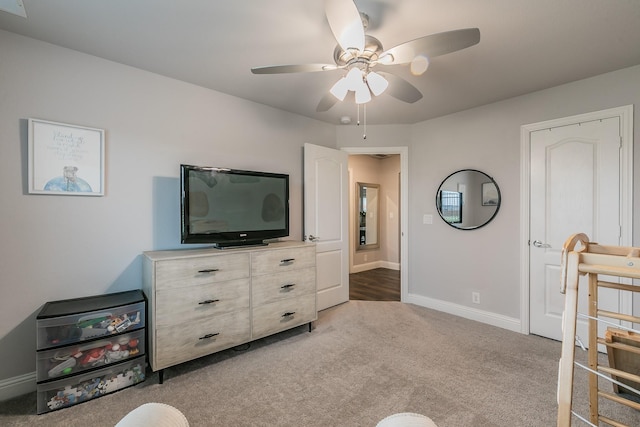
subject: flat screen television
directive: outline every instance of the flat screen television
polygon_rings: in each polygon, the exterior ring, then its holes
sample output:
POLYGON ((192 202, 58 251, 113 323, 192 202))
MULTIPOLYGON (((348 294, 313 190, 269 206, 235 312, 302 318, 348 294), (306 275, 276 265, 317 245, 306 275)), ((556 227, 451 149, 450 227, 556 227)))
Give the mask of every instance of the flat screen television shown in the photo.
POLYGON ((181 243, 211 244, 220 248, 233 246, 265 244, 265 240, 289 236, 289 175, 284 174, 188 165, 182 164, 180 173, 181 181, 181 243))

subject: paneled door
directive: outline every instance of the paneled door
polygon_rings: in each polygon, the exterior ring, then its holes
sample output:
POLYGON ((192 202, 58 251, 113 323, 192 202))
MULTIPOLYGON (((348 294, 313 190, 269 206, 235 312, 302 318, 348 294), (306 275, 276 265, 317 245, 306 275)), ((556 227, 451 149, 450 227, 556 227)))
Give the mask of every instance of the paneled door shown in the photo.
MULTIPOLYGON (((530 333, 558 340, 562 339, 561 321, 564 308, 564 295, 560 293, 560 256, 563 244, 570 235, 577 233, 585 233, 591 241, 606 245, 621 245, 621 141, 619 116, 577 123, 533 131, 530 136, 530 238, 529 242, 530 288, 530 333)), ((620 296, 618 291, 603 288, 599 293, 599 306, 605 310, 620 311, 620 296)), ((586 282, 579 283, 579 312, 587 314, 587 291, 586 282)), ((577 334, 585 345, 588 334, 586 320, 578 318, 577 334)))
POLYGON ((348 260, 349 255, 348 246, 348 156, 347 152, 310 144, 304 144, 304 230, 305 240, 316 242, 317 290, 318 311, 348 301, 349 297, 348 260))

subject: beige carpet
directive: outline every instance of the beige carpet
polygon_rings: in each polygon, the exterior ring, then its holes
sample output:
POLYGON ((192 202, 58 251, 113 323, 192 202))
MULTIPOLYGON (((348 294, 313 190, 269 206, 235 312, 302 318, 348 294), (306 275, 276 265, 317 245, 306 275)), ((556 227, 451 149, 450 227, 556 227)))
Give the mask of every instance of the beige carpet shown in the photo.
MULTIPOLYGON (((397 302, 352 301, 322 312, 311 334, 303 327, 252 343, 249 349, 229 350, 166 370, 164 385, 158 384, 158 374, 150 374, 144 383, 79 405, 43 415, 35 415, 35 392, 0 404, 0 426, 112 426, 129 411, 146 402, 162 402, 180 409, 194 426, 372 426, 388 415, 399 412, 416 412, 430 417, 439 427, 488 426, 556 426, 556 378, 561 343, 534 336, 527 336, 423 308, 397 302)), ((617 410, 615 415, 631 425, 640 425, 640 413, 630 410, 617 410)), ((576 394, 584 395, 587 387, 582 374, 576 380, 576 394)), ((575 405, 579 411, 587 411, 586 399, 575 405)))

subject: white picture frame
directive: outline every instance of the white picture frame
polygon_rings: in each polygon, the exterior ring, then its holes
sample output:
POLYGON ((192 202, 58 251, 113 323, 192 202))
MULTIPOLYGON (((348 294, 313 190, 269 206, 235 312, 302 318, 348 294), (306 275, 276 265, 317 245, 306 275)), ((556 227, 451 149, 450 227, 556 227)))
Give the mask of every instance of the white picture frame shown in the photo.
POLYGON ((28 122, 28 190, 30 194, 66 195, 71 196, 103 196, 105 184, 104 174, 105 154, 105 130, 30 118, 28 122))
POLYGON ((497 187, 494 182, 487 182, 482 184, 482 206, 497 206, 499 203, 499 196, 497 187))

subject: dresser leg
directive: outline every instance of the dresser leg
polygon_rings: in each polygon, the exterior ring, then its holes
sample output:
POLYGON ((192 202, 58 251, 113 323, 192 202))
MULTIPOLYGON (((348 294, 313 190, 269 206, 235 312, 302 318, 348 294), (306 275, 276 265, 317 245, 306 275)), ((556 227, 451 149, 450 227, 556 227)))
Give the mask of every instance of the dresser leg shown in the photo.
POLYGON ((159 384, 163 384, 164 376, 164 369, 163 369, 159 371, 159 384))
POLYGON ((312 322, 309 322, 308 325, 309 332, 313 331, 312 330, 312 322))

